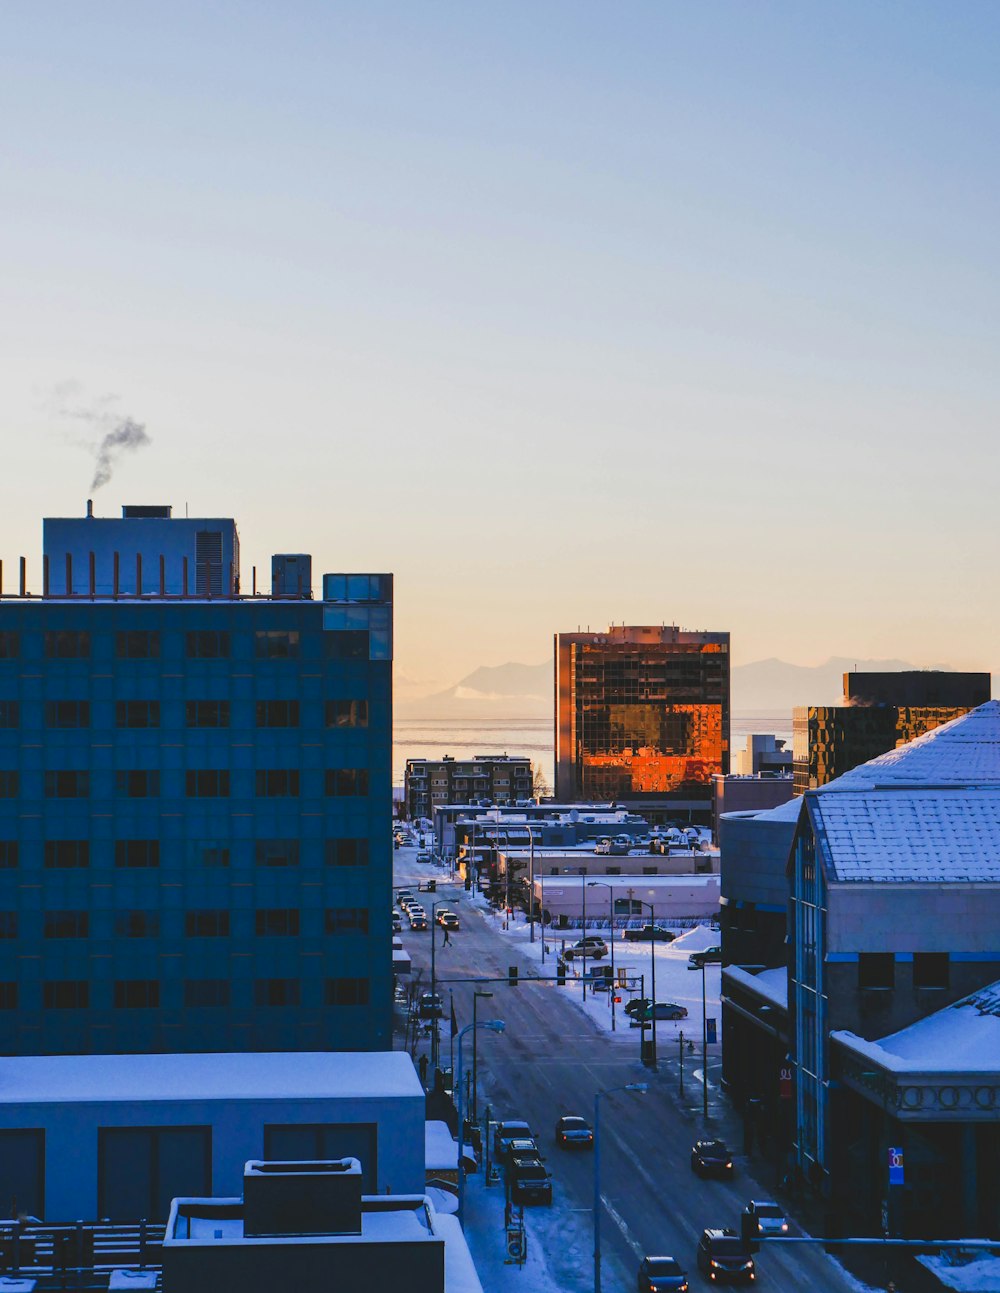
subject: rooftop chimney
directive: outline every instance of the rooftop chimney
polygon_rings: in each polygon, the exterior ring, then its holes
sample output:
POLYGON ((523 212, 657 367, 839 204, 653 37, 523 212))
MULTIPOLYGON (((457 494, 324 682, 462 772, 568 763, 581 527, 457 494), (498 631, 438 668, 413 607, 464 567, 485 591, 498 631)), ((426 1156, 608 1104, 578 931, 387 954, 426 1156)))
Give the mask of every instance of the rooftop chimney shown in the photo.
POLYGON ((86 514, 88 518, 93 519, 93 500, 88 498, 87 503, 87 509, 86 514))

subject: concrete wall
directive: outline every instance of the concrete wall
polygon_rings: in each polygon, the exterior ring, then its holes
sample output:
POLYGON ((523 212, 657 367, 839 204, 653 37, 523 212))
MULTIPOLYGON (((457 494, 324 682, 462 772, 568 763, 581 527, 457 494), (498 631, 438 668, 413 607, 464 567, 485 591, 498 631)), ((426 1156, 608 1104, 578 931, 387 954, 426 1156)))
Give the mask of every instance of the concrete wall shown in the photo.
POLYGON ((377 1192, 420 1194, 424 1192, 424 1099, 420 1096, 387 1099, 253 1100, 149 1102, 121 1099, 111 1103, 0 1104, 0 1129, 45 1129, 45 1218, 67 1220, 98 1217, 98 1132, 99 1128, 181 1126, 212 1126, 212 1194, 233 1197, 242 1195, 244 1162, 264 1157, 264 1124, 376 1123, 378 1140, 377 1192))
POLYGON ((721 892, 723 897, 732 902, 748 902, 784 909, 787 904, 789 891, 786 869, 795 829, 795 822, 770 820, 750 814, 726 816, 720 819, 719 836, 721 855, 721 892))

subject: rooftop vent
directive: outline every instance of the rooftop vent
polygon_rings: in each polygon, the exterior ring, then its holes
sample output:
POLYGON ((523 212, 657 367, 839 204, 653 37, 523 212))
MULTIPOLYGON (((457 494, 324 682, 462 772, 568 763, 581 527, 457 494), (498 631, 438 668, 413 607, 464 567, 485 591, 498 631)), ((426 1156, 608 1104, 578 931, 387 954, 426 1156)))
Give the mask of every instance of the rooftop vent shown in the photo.
POLYGON ((122 514, 124 519, 170 519, 172 514, 172 507, 168 505, 123 505, 122 514))
POLYGON ((248 1161, 244 1170, 244 1232, 246 1236, 262 1236, 328 1234, 359 1234, 361 1230, 361 1165, 357 1159, 349 1158, 341 1160, 315 1161, 248 1161))

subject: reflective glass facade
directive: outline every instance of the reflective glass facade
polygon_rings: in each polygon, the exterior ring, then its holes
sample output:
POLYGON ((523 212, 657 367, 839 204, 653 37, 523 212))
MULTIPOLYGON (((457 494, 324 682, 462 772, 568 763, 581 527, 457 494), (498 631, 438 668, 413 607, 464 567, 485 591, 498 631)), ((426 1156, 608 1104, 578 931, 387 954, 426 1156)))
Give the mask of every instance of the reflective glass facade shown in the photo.
POLYGON ((392 576, 328 576, 328 600, 248 598, 8 598, 0 602, 0 1053, 382 1049, 391 1047, 390 897, 392 576))
POLYGON ((556 797, 561 800, 608 800, 651 794, 710 799, 712 776, 729 768, 729 635, 725 633, 696 633, 670 627, 614 627, 605 634, 559 634, 556 639, 556 797))

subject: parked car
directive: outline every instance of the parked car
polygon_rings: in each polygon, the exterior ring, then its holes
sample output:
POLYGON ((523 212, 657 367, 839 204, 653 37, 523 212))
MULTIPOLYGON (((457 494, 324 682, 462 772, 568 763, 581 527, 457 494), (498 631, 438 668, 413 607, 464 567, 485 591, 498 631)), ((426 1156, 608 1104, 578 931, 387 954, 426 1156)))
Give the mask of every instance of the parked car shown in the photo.
POLYGON ((430 864, 432 861, 432 855, 426 851, 422 850, 417 852, 415 862, 422 864, 430 864))
POLYGON ((418 1011, 421 1018, 430 1019, 443 1017, 443 1003, 439 994, 429 992, 421 995, 419 999, 418 1011))
POLYGON ((687 1293, 688 1287, 687 1275, 675 1259, 668 1256, 646 1256, 642 1261, 639 1268, 637 1282, 638 1293, 663 1293, 667 1290, 687 1293))
POLYGON ((566 947, 562 953, 563 958, 566 962, 585 955, 587 959, 600 959, 608 954, 608 947, 604 939, 599 936, 587 936, 566 947))
POLYGON ((744 1215, 750 1218, 756 1226, 757 1233, 769 1235, 779 1235, 788 1233, 788 1221, 783 1211, 777 1204, 770 1202, 751 1200, 744 1209, 744 1215))
POLYGON ((500 1158, 505 1155, 510 1141, 517 1139, 535 1139, 528 1123, 522 1120, 506 1120, 498 1123, 494 1131, 494 1156, 500 1158))
POLYGON ((507 1171, 511 1200, 516 1203, 552 1205, 552 1188, 551 1177, 544 1166, 538 1159, 514 1157, 510 1161, 507 1171))
POLYGON ((645 1023, 664 1020, 673 1021, 687 1018, 688 1012, 686 1008, 676 1003, 666 1002, 649 1003, 643 1010, 633 1014, 631 1020, 632 1026, 640 1026, 645 1023))
POLYGON ((722 1140, 698 1140, 693 1146, 691 1152, 691 1168, 698 1175, 732 1176, 733 1172, 732 1154, 722 1140))
POLYGON ((394 909, 392 913, 392 933, 402 933, 402 917, 400 912, 394 909))
POLYGON ((717 945, 709 947, 703 950, 691 953, 688 959, 688 964, 689 968, 700 968, 704 965, 722 962, 722 947, 717 945))
POLYGON ((751 1283, 755 1281, 756 1272, 754 1260, 739 1234, 731 1229, 705 1229, 702 1234, 697 1251, 697 1263, 700 1270, 713 1282, 736 1282, 751 1283))
POLYGON ((623 932, 623 941, 638 942, 647 942, 652 940, 670 942, 674 940, 676 936, 673 932, 662 926, 648 924, 638 928, 626 928, 623 932))
POLYGON ((542 1156, 540 1149, 535 1139, 531 1137, 515 1137, 508 1142, 505 1154, 505 1161, 508 1165, 512 1159, 516 1157, 524 1159, 534 1158, 541 1162, 542 1156))
POLYGON ((588 1122, 580 1116, 566 1115, 558 1119, 555 1129, 555 1141, 558 1146, 565 1149, 575 1148, 592 1149, 594 1142, 594 1133, 588 1122))

